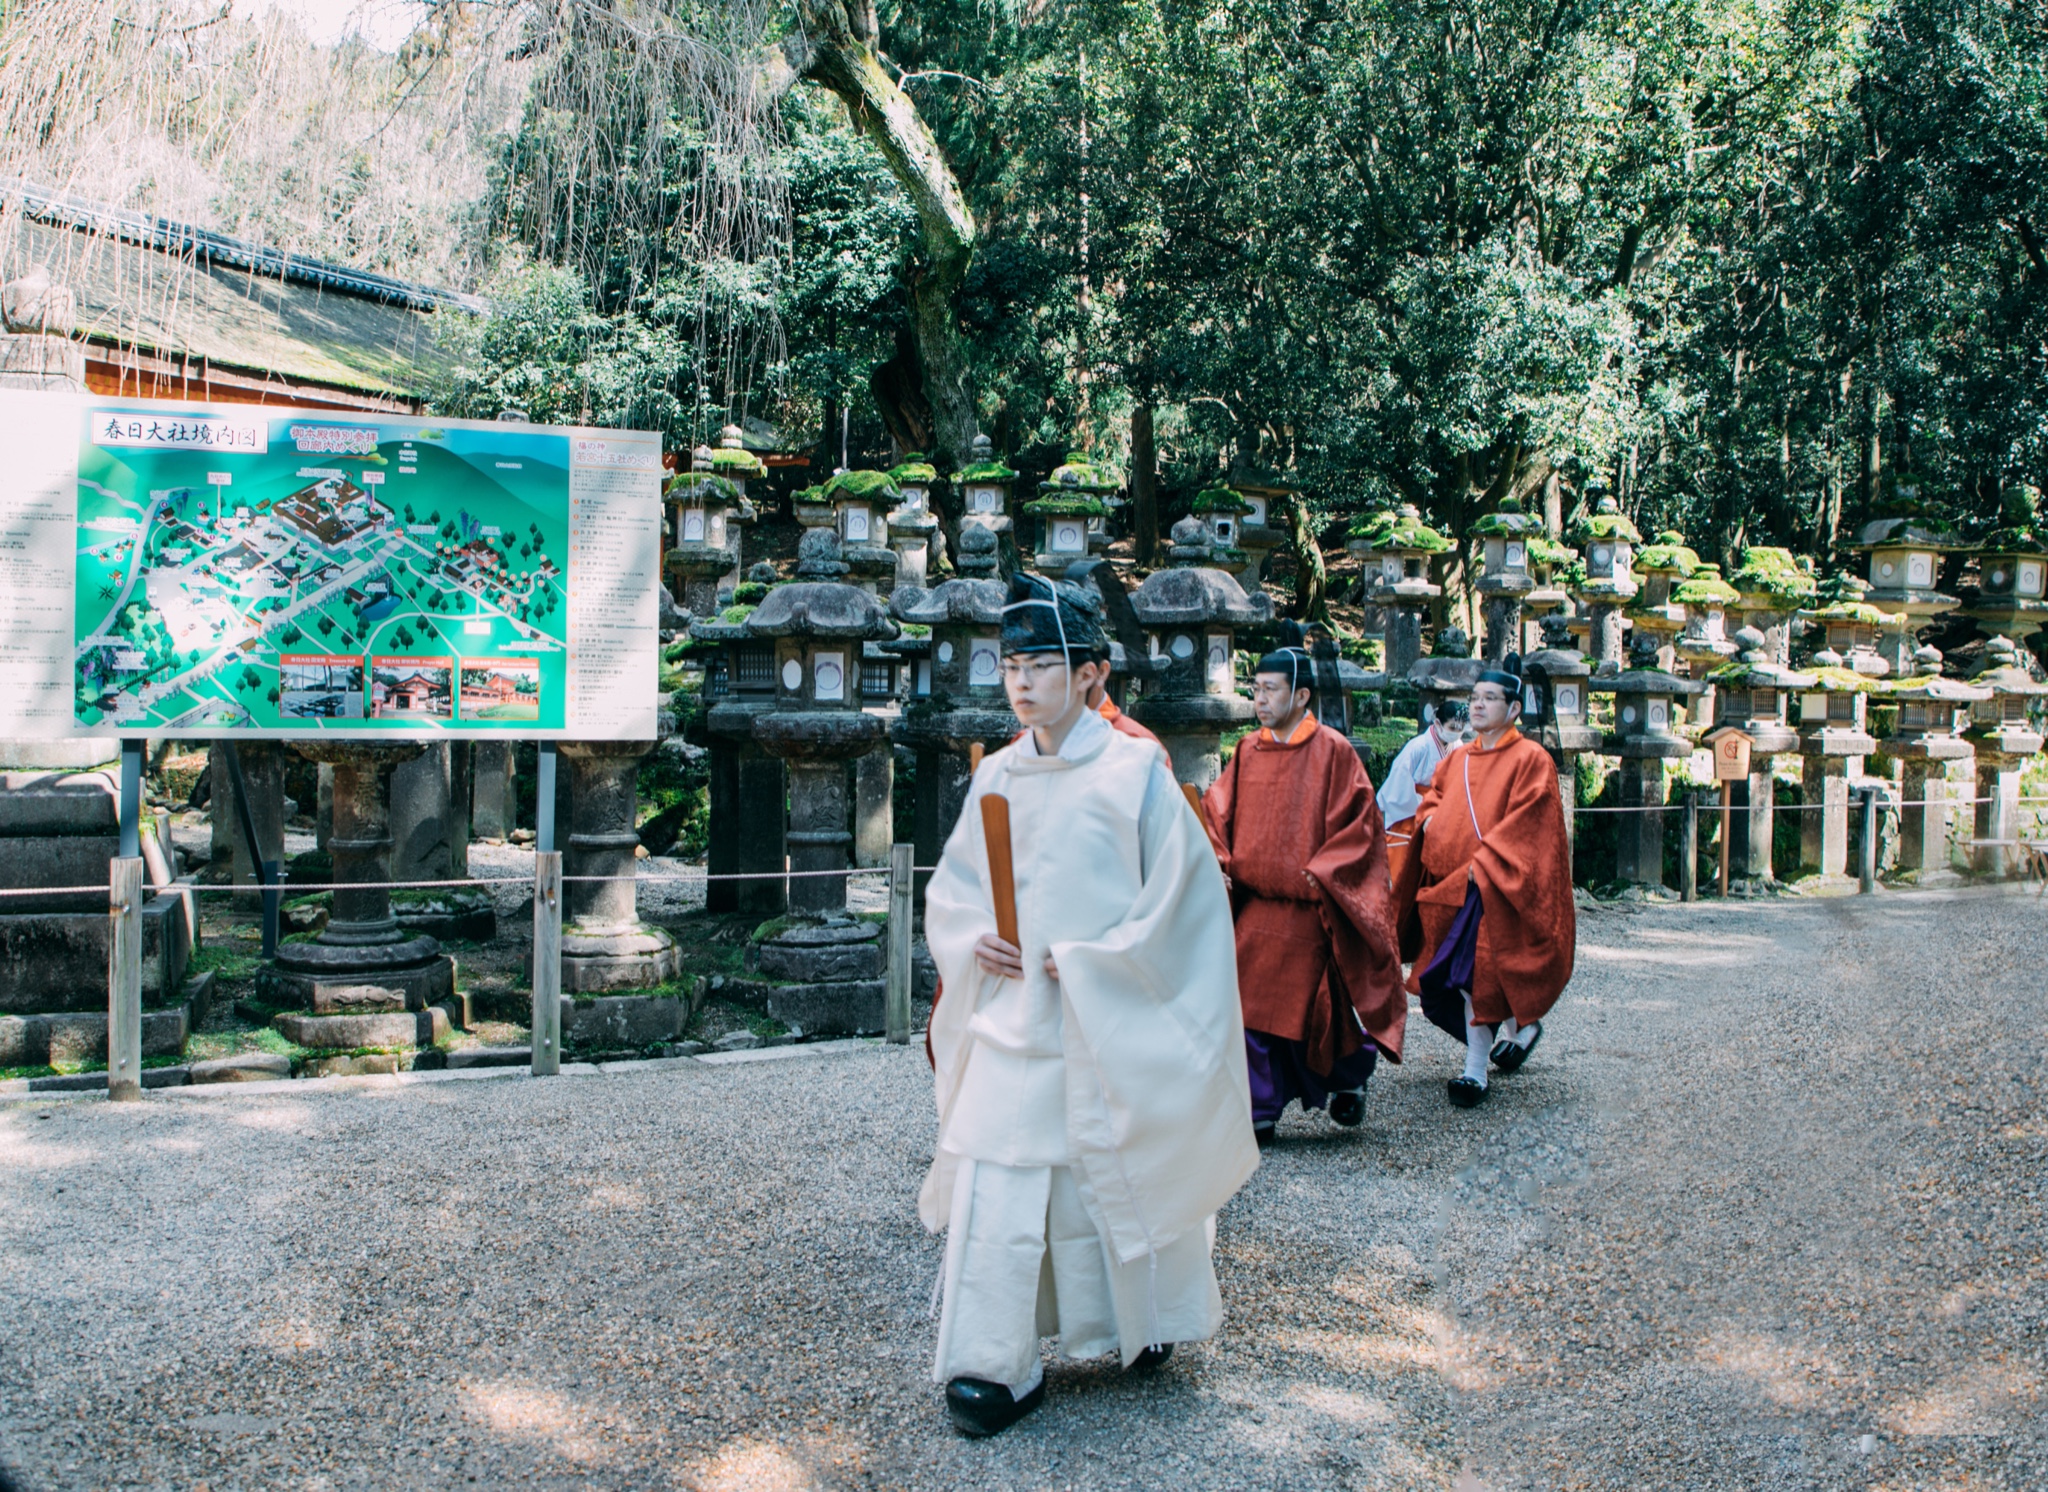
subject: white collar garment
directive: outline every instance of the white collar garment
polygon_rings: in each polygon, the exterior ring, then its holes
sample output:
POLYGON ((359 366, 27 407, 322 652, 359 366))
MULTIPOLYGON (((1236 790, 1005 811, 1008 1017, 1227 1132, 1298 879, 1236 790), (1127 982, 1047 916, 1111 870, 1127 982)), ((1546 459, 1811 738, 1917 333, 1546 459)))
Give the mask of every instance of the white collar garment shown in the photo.
MULTIPOLYGON (((1079 764, 1093 758, 1102 748, 1114 730, 1097 711, 1085 707, 1063 740, 1056 757, 1070 764, 1079 764)), ((1028 757, 1040 757, 1035 731, 1027 729, 1019 745, 1019 754, 1028 757)))

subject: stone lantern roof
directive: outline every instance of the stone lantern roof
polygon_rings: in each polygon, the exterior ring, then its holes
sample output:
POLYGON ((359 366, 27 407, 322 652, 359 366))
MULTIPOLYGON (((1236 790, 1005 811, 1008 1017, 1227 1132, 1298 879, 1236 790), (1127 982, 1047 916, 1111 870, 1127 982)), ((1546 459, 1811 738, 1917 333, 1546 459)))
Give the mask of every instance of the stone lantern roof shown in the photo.
POLYGON ((936 481, 938 475, 936 470, 920 451, 907 454, 902 462, 889 470, 887 475, 897 486, 912 485, 928 486, 936 481))
POLYGON ((955 482, 1011 483, 1016 480, 1020 473, 994 457, 992 441, 986 434, 977 434, 972 441, 970 463, 955 474, 955 482))
POLYGON ((1743 551, 1742 563, 1727 579, 1737 590, 1742 605, 1751 610, 1791 612, 1815 597, 1816 584, 1810 569, 1785 549, 1766 546, 1750 546, 1743 551))
POLYGON ((1637 574, 1645 577, 1661 575, 1681 579, 1688 577, 1698 568, 1701 562, 1696 552, 1687 546, 1682 535, 1677 530, 1667 530, 1660 533, 1654 542, 1637 549, 1634 568, 1637 574))
POLYGON ((1426 524, 1414 504, 1403 504, 1397 509, 1383 509, 1365 516, 1351 529, 1347 537, 1347 548, 1358 554, 1378 554, 1393 553, 1405 556, 1424 557, 1451 551, 1456 545, 1426 524))
POLYGON ((1743 627, 1736 632, 1734 640, 1739 650, 1736 658, 1707 674, 1707 681, 1723 688, 1798 690, 1813 688, 1817 681, 1815 675, 1794 670, 1771 661, 1764 650, 1766 641, 1763 632, 1753 627, 1743 627))
POLYGON ((2040 554, 2048 554, 2048 528, 2044 528, 2039 515, 2040 490, 2030 485, 2017 485, 2007 489, 2002 500, 2000 526, 1987 533, 1979 547, 1985 551, 2040 554))
POLYGON ((1085 453, 1070 452, 1063 464, 1053 470, 1043 487, 1049 489, 1106 495, 1120 492, 1122 479, 1108 466, 1095 461, 1085 453))
POLYGON ((1219 513, 1232 514, 1242 514, 1251 511, 1251 507, 1240 494, 1227 487, 1213 487, 1201 490, 1190 503, 1190 511, 1197 514, 1219 513))
POLYGON ((821 489, 806 489, 817 494, 814 500, 826 503, 845 501, 885 502, 900 499, 900 494, 891 473, 882 471, 841 469, 825 482, 821 489))
POLYGON ((879 599, 871 593, 843 583, 799 581, 774 587, 742 625, 747 636, 758 638, 800 637, 883 641, 896 637, 900 630, 879 599))
POLYGON ((1672 600, 1688 607, 1731 607, 1741 599, 1738 592, 1721 578, 1718 565, 1702 563, 1691 577, 1673 589, 1672 600))
POLYGON ((1511 495, 1502 499, 1497 510, 1481 517, 1471 528, 1472 537, 1523 537, 1541 533, 1543 529, 1542 519, 1523 512, 1521 500, 1511 495))
POLYGON ((736 425, 727 425, 722 429, 718 448, 711 453, 712 468, 721 475, 746 479, 766 476, 767 467, 756 455, 744 449, 741 429, 736 425))
POLYGON ((1622 513, 1612 495, 1603 495, 1594 510, 1570 530, 1569 538, 1582 547, 1597 540, 1604 540, 1638 545, 1642 543, 1642 536, 1633 523, 1622 513))
POLYGON ((1232 627, 1251 626, 1272 620, 1273 600, 1265 594, 1248 595, 1233 577, 1219 570, 1189 566, 1155 571, 1144 580, 1132 597, 1132 606, 1142 624, 1148 627, 1220 624, 1232 627))

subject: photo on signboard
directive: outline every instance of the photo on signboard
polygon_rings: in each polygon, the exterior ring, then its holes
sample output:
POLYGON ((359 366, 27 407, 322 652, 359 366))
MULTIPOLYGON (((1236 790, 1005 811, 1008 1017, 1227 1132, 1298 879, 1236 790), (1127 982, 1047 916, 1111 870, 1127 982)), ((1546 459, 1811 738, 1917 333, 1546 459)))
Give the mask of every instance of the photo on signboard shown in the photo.
POLYGON ((363 719, 365 704, 364 664, 362 657, 309 654, 285 654, 280 656, 280 716, 286 720, 363 719))
POLYGON ((460 711, 464 721, 536 721, 540 713, 540 670, 537 658, 464 660, 460 670, 460 711))
POLYGON ((374 658, 370 696, 371 716, 378 719, 415 719, 448 721, 453 719, 453 659, 446 657, 414 657, 379 655, 374 658))

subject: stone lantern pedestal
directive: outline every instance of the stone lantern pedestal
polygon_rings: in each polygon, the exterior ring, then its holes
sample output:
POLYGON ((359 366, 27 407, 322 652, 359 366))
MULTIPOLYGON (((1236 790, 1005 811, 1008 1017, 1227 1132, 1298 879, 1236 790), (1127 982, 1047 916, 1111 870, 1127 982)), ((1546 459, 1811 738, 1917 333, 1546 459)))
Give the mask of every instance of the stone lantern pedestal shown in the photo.
POLYGON ((1441 595, 1441 588, 1429 580, 1429 564, 1435 556, 1455 549, 1453 543, 1423 523, 1418 510, 1412 503, 1370 515, 1351 531, 1345 547, 1361 561, 1362 600, 1369 606, 1380 608, 1385 616, 1383 674, 1390 681, 1402 680, 1421 658, 1422 616, 1441 595))
MULTIPOLYGON (((460 880, 468 875, 471 742, 429 742, 419 756, 394 768, 390 785, 393 879, 399 881, 460 880)), ((495 905, 484 887, 449 887, 402 889, 393 893, 394 914, 406 930, 442 938, 489 940, 496 932, 495 905)))
POLYGON ((1473 527, 1472 536, 1482 542, 1482 575, 1475 588, 1482 599, 1483 628, 1481 657, 1495 664, 1520 647, 1522 610, 1525 599, 1537 588, 1530 568, 1529 543, 1542 532, 1542 520, 1522 512, 1519 498, 1503 498, 1498 510, 1481 518, 1473 527))
MULTIPOLYGON (((257 996, 267 1004, 322 1013, 333 989, 368 985, 398 992, 406 1011, 418 1012, 453 995, 453 966, 433 936, 407 934, 393 914, 390 890, 393 842, 390 830, 390 791, 392 770, 424 752, 422 743, 352 743, 322 741, 293 743, 299 755, 334 767, 334 822, 329 844, 336 889, 328 925, 310 942, 281 944, 275 962, 257 973, 257 996)), ((386 1045, 382 1042, 348 1041, 343 1046, 386 1045)))
POLYGON ((641 759, 656 746, 654 741, 561 742, 557 751, 569 769, 570 818, 564 856, 567 914, 562 936, 562 988, 565 993, 587 993, 652 987, 676 978, 681 969, 680 955, 670 934, 642 923, 637 915, 637 775, 641 759))
POLYGON ((1735 728, 1750 738, 1749 773, 1744 781, 1733 785, 1732 806, 1739 811, 1730 826, 1731 872, 1742 879, 1767 885, 1774 879, 1775 763, 1780 756, 1800 751, 1800 736, 1788 721, 1789 700, 1794 693, 1815 686, 1815 676, 1795 672, 1770 661, 1768 635, 1752 625, 1739 629, 1734 640, 1741 651, 1737 659, 1709 676, 1715 688, 1715 729, 1735 728))
POLYGON ((1255 718, 1251 703, 1236 691, 1233 654, 1234 629, 1270 622, 1274 607, 1266 595, 1248 596, 1235 579, 1221 571, 1187 563, 1183 556, 1207 556, 1207 530, 1197 519, 1183 518, 1173 528, 1175 568, 1153 572, 1130 599, 1138 621, 1150 636, 1154 657, 1161 660, 1160 677, 1130 709, 1131 716, 1156 734, 1167 749, 1177 780, 1205 791, 1220 773, 1222 733, 1255 718))
POLYGON ((1975 747, 1955 735, 1957 713, 1993 698, 1993 691, 1941 677, 1941 654, 1931 646, 1919 649, 1915 655, 1916 677, 1893 688, 1888 696, 1901 710, 1895 734, 1878 744, 1882 757, 1899 763, 1902 795, 1898 870, 1909 873, 1923 886, 1957 880, 1950 862, 1948 843, 1949 811, 1946 774, 1951 763, 1971 760, 1975 747))
POLYGON ((2029 704, 2048 693, 2048 685, 2035 681, 2011 639, 1992 638, 1970 682, 1990 692, 1992 698, 1972 704, 1972 723, 1966 734, 1976 756, 1976 795, 1974 869, 1981 874, 2004 876, 2017 872, 2025 862, 2018 845, 2021 817, 2019 800, 2022 775, 2029 759, 2041 750, 2044 739, 2029 720, 2029 704))
MULTIPOLYGON (((1603 742, 1605 753, 1620 757, 1620 806, 1629 809, 1662 810, 1667 803, 1669 762, 1689 757, 1694 745, 1677 731, 1683 712, 1682 700, 1702 692, 1706 686, 1657 669, 1640 666, 1606 679, 1594 678, 1588 687, 1615 695, 1615 732, 1603 742)), ((1662 811, 1621 813, 1617 836, 1617 878, 1641 886, 1662 888, 1664 824, 1662 811)), ((1647 662, 1649 650, 1646 641, 1637 648, 1638 659, 1647 662)))
POLYGON ((1625 606, 1639 590, 1633 572, 1635 548, 1642 543, 1640 532, 1621 511, 1612 496, 1603 491, 1596 499, 1589 487, 1594 510, 1572 531, 1571 539, 1582 551, 1582 577, 1569 588, 1575 602, 1583 609, 1587 628, 1586 657, 1598 672, 1618 673, 1624 660, 1625 606))
POLYGON ((1867 678, 1843 666, 1839 655, 1827 649, 1816 655, 1811 671, 1816 683, 1800 695, 1803 815, 1801 826, 1801 863, 1826 878, 1845 875, 1847 864, 1850 782, 1877 744, 1865 731, 1867 678))
POLYGON ((1576 842, 1577 760, 1582 753, 1599 749, 1600 734, 1588 721, 1588 689, 1593 668, 1580 653, 1562 646, 1566 634, 1566 619, 1561 616, 1544 617, 1545 647, 1526 656, 1524 662, 1523 731, 1550 752, 1555 766, 1569 845, 1576 842))
POLYGON ((960 576, 924 592, 897 591, 890 606, 898 621, 929 627, 928 690, 908 703, 894 730, 895 739, 916 753, 915 829, 916 864, 933 866, 959 815, 971 778, 968 753, 975 743, 992 752, 1008 743, 1021 729, 1008 704, 1000 673, 1000 628, 1006 589, 996 577, 997 541, 993 530, 980 524, 963 524, 958 562, 960 576))
POLYGON ((755 715, 775 708, 773 643, 749 639, 744 623, 698 623, 690 629, 696 643, 720 648, 720 664, 706 669, 706 728, 710 765, 707 871, 714 877, 743 876, 741 880, 713 879, 707 885, 707 910, 717 914, 746 913, 768 919, 785 911, 786 857, 784 842, 787 784, 783 763, 755 743, 752 727, 755 715))

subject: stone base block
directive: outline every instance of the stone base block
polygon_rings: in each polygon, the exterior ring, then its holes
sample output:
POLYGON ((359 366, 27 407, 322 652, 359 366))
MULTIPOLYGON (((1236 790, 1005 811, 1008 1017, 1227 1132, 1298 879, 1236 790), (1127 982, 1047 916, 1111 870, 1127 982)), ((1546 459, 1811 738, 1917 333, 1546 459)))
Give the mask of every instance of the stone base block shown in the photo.
MULTIPOLYGON (((23 1066, 104 1060, 107 1053, 107 1015, 55 1013, 22 1017, 0 1017, 0 1066, 23 1066)), ((182 1006, 142 1012, 141 1044, 143 1057, 181 1055, 189 1032, 188 1010, 182 1006)))
POLYGON ((582 1001, 563 999, 561 1027, 564 1045, 585 1049, 608 1050, 636 1049, 678 1039, 690 1016, 689 1001, 678 997, 630 996, 603 996, 582 1001))
POLYGON ((419 901, 401 901, 395 896, 391 912, 408 936, 429 936, 439 940, 460 939, 486 942, 496 935, 496 911, 491 897, 485 892, 423 892, 419 901))
POLYGON ((204 1084, 287 1080, 292 1075, 290 1059, 282 1055, 265 1052, 247 1052, 190 1064, 189 1080, 193 1085, 204 1084))
POLYGON ((339 985, 322 983, 314 985, 311 1004, 314 1015, 367 1015, 403 1012, 409 1009, 407 991, 399 988, 370 984, 351 984, 339 985))
POLYGON ((486 1045, 452 1051, 447 1054, 447 1066, 451 1069, 528 1066, 531 1061, 531 1048, 527 1046, 490 1046, 486 1045))
POLYGON ((767 979, 808 983, 832 983, 871 980, 883 976, 885 958, 880 924, 863 921, 794 926, 752 949, 752 965, 767 979))
POLYGON ((283 1036, 301 1046, 318 1050, 342 1050, 377 1047, 398 1048, 431 1047, 449 1034, 450 1026, 446 1012, 436 1007, 428 1010, 378 1014, 330 1015, 279 1014, 273 1024, 283 1036))
POLYGON ((453 995, 454 970, 451 959, 439 954, 423 964, 400 968, 370 967, 355 971, 341 969, 318 973, 273 966, 258 970, 254 987, 257 1000, 267 1006, 311 1010, 314 1006, 316 988, 369 983, 403 991, 408 1010, 421 1010, 453 995))
POLYGON ((774 985, 767 988, 765 1007, 767 1014, 807 1036, 875 1034, 885 1030, 886 982, 876 979, 790 985, 774 985))
POLYGON ((398 1053, 374 1053, 352 1056, 333 1056, 307 1059, 301 1066, 299 1076, 303 1078, 364 1075, 382 1075, 395 1074, 406 1067, 405 1059, 398 1053))
MULTIPOLYGON (((104 1012, 108 1002, 110 918, 104 904, 94 911, 0 914, 0 1014, 22 1015, 55 1012, 104 1012)), ((142 979, 144 1000, 160 1000, 180 987, 192 949, 180 896, 155 895, 145 902, 142 914, 143 936, 142 979)), ((104 857, 97 866, 96 877, 106 876, 104 857)))
POLYGON ((613 990, 644 989, 670 982, 681 975, 681 956, 671 936, 657 929, 644 928, 616 933, 588 933, 564 930, 561 987, 565 993, 589 993, 613 990))

